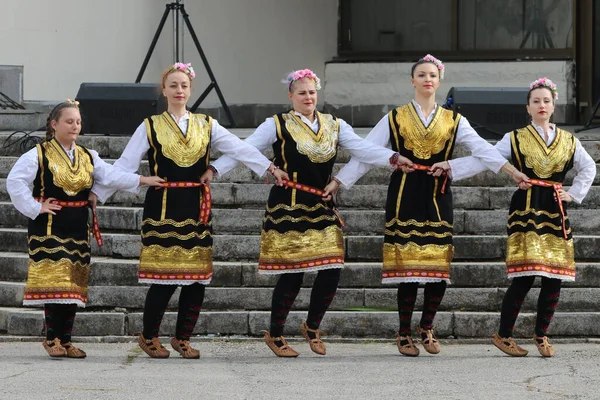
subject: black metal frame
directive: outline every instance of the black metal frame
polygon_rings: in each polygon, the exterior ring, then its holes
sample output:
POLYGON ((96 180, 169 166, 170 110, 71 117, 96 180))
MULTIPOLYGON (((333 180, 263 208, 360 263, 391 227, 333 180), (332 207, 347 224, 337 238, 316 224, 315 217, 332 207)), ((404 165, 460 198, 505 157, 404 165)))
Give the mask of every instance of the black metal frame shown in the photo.
MULTIPOLYGON (((482 60, 513 60, 526 57, 531 60, 540 59, 552 60, 571 59, 575 58, 575 42, 571 48, 565 49, 550 48, 555 44, 545 36, 546 30, 538 31, 539 27, 534 24, 528 28, 522 46, 529 40, 532 34, 541 43, 545 45, 540 48, 532 49, 489 50, 461 50, 458 41, 459 9, 459 0, 451 0, 451 25, 449 34, 451 35, 451 50, 424 49, 420 51, 368 52, 360 52, 351 50, 351 25, 350 21, 351 11, 351 2, 342 0, 339 4, 338 13, 339 17, 338 28, 338 56, 332 61, 413 61, 422 56, 424 52, 434 51, 436 55, 445 60, 482 60)), ((573 0, 573 17, 575 20, 578 7, 578 0, 573 0)))
POLYGON ((179 53, 179 15, 180 13, 189 31, 190 35, 201 58, 207 73, 210 79, 210 83, 200 96, 196 102, 190 107, 190 111, 194 112, 213 89, 215 90, 229 121, 231 129, 236 126, 233 116, 226 102, 199 41, 183 4, 178 1, 166 4, 166 8, 163 14, 137 77, 135 83, 140 83, 159 38, 168 16, 172 10, 175 14, 175 49, 177 56, 179 53))
POLYGON ((576 133, 582 131, 594 129, 600 127, 600 123, 593 124, 598 118, 595 116, 600 108, 600 71, 596 70, 600 67, 600 29, 598 25, 600 22, 600 8, 595 0, 592 4, 593 21, 592 32, 592 75, 593 73, 592 82, 592 98, 597 99, 592 109, 589 117, 583 127, 575 130, 576 133))

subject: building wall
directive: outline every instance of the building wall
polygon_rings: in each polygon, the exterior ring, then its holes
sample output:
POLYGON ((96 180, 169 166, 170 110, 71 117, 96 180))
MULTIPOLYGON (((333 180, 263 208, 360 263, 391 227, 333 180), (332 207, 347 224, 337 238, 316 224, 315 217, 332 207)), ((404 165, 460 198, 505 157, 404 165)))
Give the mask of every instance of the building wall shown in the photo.
MULTIPOLYGON (((392 107, 409 102, 413 97, 414 90, 410 82, 410 70, 413 63, 330 63, 326 65, 324 100, 330 109, 347 116, 351 113, 354 124, 358 126, 376 123, 383 113, 392 107), (359 115, 358 122, 354 116, 359 115)), ((559 97, 554 118, 556 122, 564 122, 572 120, 575 106, 575 66, 573 61, 500 61, 498 62, 447 62, 445 77, 437 93, 437 103, 443 103, 450 88, 455 87, 527 87, 535 78, 547 76, 557 84, 559 97)))
MULTIPOLYGON (((29 101, 55 101, 75 96, 81 82, 134 82, 168 0, 0 0, 0 65, 22 65, 24 70, 24 100, 29 101)), ((279 83, 286 73, 297 68, 312 68, 320 75, 324 74, 325 62, 337 54, 337 0, 307 0, 300 3, 290 0, 187 0, 184 4, 196 32, 227 102, 231 104, 280 104, 288 102, 285 87, 279 83)), ((157 81, 162 70, 173 62, 172 20, 170 15, 142 82, 157 81)), ((209 82, 190 37, 187 33, 184 39, 186 61, 193 63, 198 75, 195 85, 195 94, 199 95, 209 82)), ((218 100, 213 93, 203 105, 217 104, 218 100)))

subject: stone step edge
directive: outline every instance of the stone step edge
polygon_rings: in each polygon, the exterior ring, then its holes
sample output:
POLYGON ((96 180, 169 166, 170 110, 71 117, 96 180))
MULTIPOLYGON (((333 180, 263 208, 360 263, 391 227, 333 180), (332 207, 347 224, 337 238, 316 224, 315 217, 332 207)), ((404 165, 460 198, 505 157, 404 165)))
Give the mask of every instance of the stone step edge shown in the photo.
MULTIPOLYGON (((208 334, 206 335, 197 335, 190 337, 190 342, 194 343, 221 342, 226 343, 237 342, 241 343, 252 342, 263 342, 263 338, 259 336, 237 335, 220 335, 208 334)), ((137 347, 138 340, 137 335, 80 336, 74 335, 72 341, 78 343, 97 344, 130 343, 137 347)), ((394 344, 393 339, 387 338, 371 338, 367 339, 359 337, 328 336, 326 340, 329 343, 361 344, 374 343, 389 343, 394 344)), ((492 344, 489 338, 439 338, 440 343, 446 345, 471 345, 492 344)), ((600 344, 600 337, 558 337, 552 336, 552 343, 557 344, 600 344)), ((43 341, 45 336, 17 336, 0 334, 0 343, 37 343, 43 341)), ((292 336, 286 336, 286 340, 291 343, 302 343, 306 340, 300 335, 294 335, 292 336)), ((529 344, 532 342, 527 338, 515 338, 514 341, 519 344, 529 344)), ((168 343, 171 337, 161 335, 158 339, 163 343, 168 343)))
MULTIPOLYGON (((326 314, 321 327, 325 332, 344 337, 394 337, 398 324, 398 314, 394 311, 363 312, 331 311, 326 314)), ((199 322, 195 328, 195 333, 204 334, 212 333, 239 334, 257 336, 267 327, 270 313, 266 311, 207 312, 201 312, 199 322)), ((446 312, 440 311, 436 317, 436 331, 439 338, 452 337, 490 337, 497 329, 500 317, 498 312, 446 312)), ((79 331, 81 336, 109 336, 133 335, 140 331, 142 313, 99 313, 79 312, 76 320, 75 333, 79 331)), ((550 328, 549 335, 576 337, 600 337, 600 312, 557 312, 550 328)), ((0 330, 10 335, 31 336, 39 336, 43 329, 43 312, 39 310, 16 308, 0 308, 0 330)), ((515 337, 532 337, 536 313, 520 313, 515 329, 515 337)), ((284 334, 288 336, 298 334, 298 327, 307 313, 292 311, 289 316, 284 334)), ((176 311, 165 314, 160 334, 166 335, 172 332, 177 315, 176 311)), ((421 313, 416 311, 413 315, 412 325, 416 327, 421 313)))

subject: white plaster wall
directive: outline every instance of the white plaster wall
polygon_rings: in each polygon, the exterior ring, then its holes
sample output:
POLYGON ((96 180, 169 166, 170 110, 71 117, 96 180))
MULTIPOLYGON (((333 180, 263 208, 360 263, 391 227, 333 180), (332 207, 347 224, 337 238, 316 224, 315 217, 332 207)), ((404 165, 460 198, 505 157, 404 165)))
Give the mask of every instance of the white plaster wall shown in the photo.
MULTIPOLYGON (((0 0, 0 65, 24 65, 24 99, 31 101, 54 101, 75 96, 81 82, 134 82, 166 4, 171 1, 149 0, 0 0)), ((279 82, 288 71, 300 68, 310 68, 320 75, 324 74, 325 62, 335 56, 337 43, 337 0, 306 0, 301 3, 291 0, 186 0, 184 4, 227 102, 231 104, 256 103, 287 103, 287 94, 284 86, 279 82)), ((144 77, 143 82, 156 82, 162 70, 172 62, 172 24, 170 16, 144 77)), ((198 75, 195 87, 196 96, 202 92, 208 83, 208 78, 190 38, 185 36, 185 61, 193 63, 198 75)), ((202 106, 217 104, 218 100, 213 93, 202 106)))
MULTIPOLYGON (((326 103, 338 106, 349 105, 397 105, 409 102, 413 97, 413 88, 410 82, 410 70, 413 63, 329 63, 326 67, 324 97, 326 103)), ((437 102, 443 102, 449 89, 454 86, 459 87, 526 87, 535 79, 545 76, 553 80, 557 85, 559 96, 557 104, 574 104, 574 61, 507 61, 505 62, 445 62, 446 70, 445 77, 437 93, 437 102)))

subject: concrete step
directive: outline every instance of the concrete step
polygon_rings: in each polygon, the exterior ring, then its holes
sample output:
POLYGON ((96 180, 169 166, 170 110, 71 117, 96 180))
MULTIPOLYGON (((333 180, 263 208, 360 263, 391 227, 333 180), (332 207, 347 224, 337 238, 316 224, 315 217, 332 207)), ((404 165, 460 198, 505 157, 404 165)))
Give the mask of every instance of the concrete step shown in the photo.
MULTIPOLYGON (((506 233, 506 227, 508 214, 507 210, 466 210, 454 209, 454 234, 502 234, 506 233)), ((260 232, 264 216, 264 209, 226 209, 214 208, 212 212, 213 216, 213 228, 215 234, 256 234, 260 232)), ((126 233, 138 233, 141 228, 143 209, 139 207, 98 207, 97 214, 102 232, 116 231, 126 233)), ((341 211, 342 218, 346 224, 344 231, 346 235, 362 235, 383 234, 385 222, 385 210, 359 210, 349 208, 341 211)), ((596 209, 572 209, 568 214, 573 227, 573 231, 577 234, 596 234, 600 225, 600 215, 596 209)), ((28 218, 18 212, 10 202, 0 202, 0 227, 7 228, 27 228, 28 218)))
MULTIPOLYGON (((84 134, 77 139, 77 143, 90 149, 96 150, 101 157, 106 158, 119 158, 131 137, 129 136, 106 136, 94 134, 84 134)), ((594 160, 600 160, 600 141, 592 139, 581 140, 582 145, 594 160)), ((0 156, 19 156, 21 153, 17 145, 5 147, 0 146, 0 156)), ((456 146, 453 154, 454 158, 470 155, 470 153, 465 146, 459 144, 456 146)), ((337 162, 347 162, 349 158, 349 152, 344 149, 339 149, 337 157, 337 162)), ((234 134, 244 137, 247 137, 247 130, 234 130, 234 134)), ((0 132, 0 142, 3 142, 10 132, 0 132)), ((44 126, 47 115, 41 115, 42 121, 37 127, 44 126)), ((214 150, 210 155, 215 158, 220 156, 220 152, 214 150)), ((33 135, 43 138, 45 134, 44 132, 34 132, 33 135)), ((272 158, 272 150, 268 149, 265 153, 266 157, 272 158)), ((369 130, 361 130, 360 136, 364 137, 369 130)), ((11 141, 19 138, 19 135, 14 135, 11 141)), ((31 113, 29 110, 24 113, 31 113)), ((492 145, 496 141, 491 141, 492 145)), ((15 129, 23 129, 21 128, 12 128, 15 129)))
MULTIPOLYGON (((35 111, 27 110, 0 109, 0 130, 5 131, 30 131, 45 126, 48 114, 35 111)), ((3 147, 0 153, 13 154, 19 151, 17 146, 6 148, 3 147)), ((5 134, 0 137, 0 143, 4 142, 5 134)))
MULTIPOLYGON (((456 235, 454 239, 456 261, 467 260, 500 260, 505 257, 506 235, 456 235)), ((256 235, 214 235, 214 260, 256 260, 260 251, 258 230, 256 235)), ((92 255, 103 256, 122 258, 138 258, 140 250, 140 235, 113 233, 104 233, 104 246, 99 248, 92 241, 92 255)), ((344 237, 347 261, 381 261, 382 256, 383 236, 360 236, 356 235, 344 237)), ((600 261, 600 236, 592 235, 580 235, 575 238, 575 258, 580 261, 600 261)), ((27 252, 27 242, 26 229, 20 228, 0 228, 0 241, 3 251, 12 252, 27 252)))
MULTIPOLYGON (((467 287, 486 288, 506 287, 511 282, 506 278, 504 262, 486 262, 472 261, 470 262, 453 262, 451 274, 451 287, 467 287)), ((274 287, 278 279, 277 275, 270 276, 257 274, 257 262, 246 262, 216 261, 214 265, 215 274, 210 287, 240 287, 245 288, 268 287, 274 287)), ((123 259, 99 257, 93 257, 91 267, 90 286, 138 286, 137 273, 138 259, 123 259)), ((389 288, 394 286, 381 285, 381 263, 375 262, 347 262, 342 272, 339 287, 344 288, 389 288)), ((19 253, 1 252, 0 257, 0 281, 25 282, 27 278, 28 253, 19 253)), ((575 282, 564 282, 565 287, 600 287, 600 263, 589 263, 583 262, 577 264, 577 278, 575 282)), ((311 287, 317 274, 309 273, 304 276, 304 287, 311 287)))
MULTIPOLYGON (((214 208, 255 208, 264 210, 271 186, 270 184, 258 183, 226 183, 216 182, 211 185, 214 208)), ((512 186, 506 187, 478 187, 456 186, 452 188, 454 209, 477 209, 486 210, 490 209, 507 210, 512 196, 516 189, 512 186)), ((387 185, 360 185, 353 186, 350 190, 341 190, 338 194, 337 202, 342 211, 348 208, 357 208, 364 209, 371 208, 384 210, 387 196, 387 185)), ((108 200, 105 205, 125 207, 132 206, 142 206, 147 188, 142 188, 139 194, 135 194, 119 191, 108 200)), ((572 202, 568 205, 568 209, 600 209, 600 186, 592 186, 583 203, 579 204, 572 202)), ((0 178, 0 201, 10 201, 6 188, 6 178, 0 178)))
MULTIPOLYGON (((478 175, 458 182, 459 186, 506 187, 517 188, 510 177, 503 173, 494 174, 492 171, 486 171, 478 175)), ((214 183, 264 183, 266 178, 260 178, 249 169, 244 167, 240 167, 216 179, 214 183)), ((357 185, 388 185, 390 177, 391 171, 390 167, 376 167, 371 170, 362 177, 357 183, 357 185)), ((0 178, 5 178, 16 161, 18 157, 0 157, 0 178)), ((150 175, 147 161, 143 161, 138 173, 145 175, 150 175)), ((570 171, 565 180, 565 185, 570 185, 575 174, 574 171, 570 171)), ((334 176, 345 165, 339 162, 334 165, 333 172, 334 176)), ((600 185, 600 174, 597 173, 593 184, 597 186, 600 185)), ((113 163, 115 159, 107 159, 106 162, 113 163)))
MULTIPOLYGON (((203 309, 208 310, 270 310, 273 288, 231 288, 207 287, 203 309)), ((456 288, 452 287, 447 289, 439 310, 456 311, 500 311, 506 288, 456 288)), ((360 308, 378 309, 383 310, 397 308, 397 289, 375 288, 339 288, 330 310, 346 310, 360 308)), ((90 286, 87 308, 98 309, 106 309, 123 308, 137 310, 143 309, 148 286, 90 286)), ((600 288, 565 288, 561 291, 560 308, 561 312, 597 311, 597 299, 600 294, 600 288)), ((0 307, 21 307, 25 283, 0 282, 0 307)), ((302 288, 294 304, 295 309, 308 310, 311 292, 311 288, 302 288)), ((527 297, 522 309, 536 311, 539 288, 533 288, 527 297)), ((418 295, 416 308, 420 310, 423 303, 423 292, 421 288, 418 295)), ((171 299, 169 307, 176 308, 179 296, 177 292, 171 299)))
MULTIPOLYGON (((390 338, 391 344, 398 328, 398 314, 394 311, 331 311, 326 314, 320 327, 332 336, 353 337, 367 337, 390 338)), ((269 327, 269 311, 203 311, 194 330, 194 334, 241 335, 262 336, 261 331, 269 327)), ((499 313, 481 312, 442 312, 437 313, 435 321, 436 335, 441 338, 489 338, 497 331, 499 322, 499 313)), ((73 332, 77 336, 111 336, 135 335, 142 330, 142 312, 85 312, 78 312, 73 332)), ((556 312, 548 333, 553 336, 572 337, 600 337, 600 312, 556 312)), ((13 308, 0 308, 0 330, 8 335, 23 336, 41 336, 44 329, 43 312, 35 309, 13 308)), ((535 313, 522 313, 517 320, 514 333, 515 337, 532 337, 535 321, 535 313)), ((286 336, 299 336, 298 328, 307 312, 291 311, 284 332, 286 336)), ((177 316, 176 312, 167 312, 163 318, 160 335, 173 335, 177 316)), ((414 312, 412 324, 416 327, 420 317, 420 312, 414 312)))

